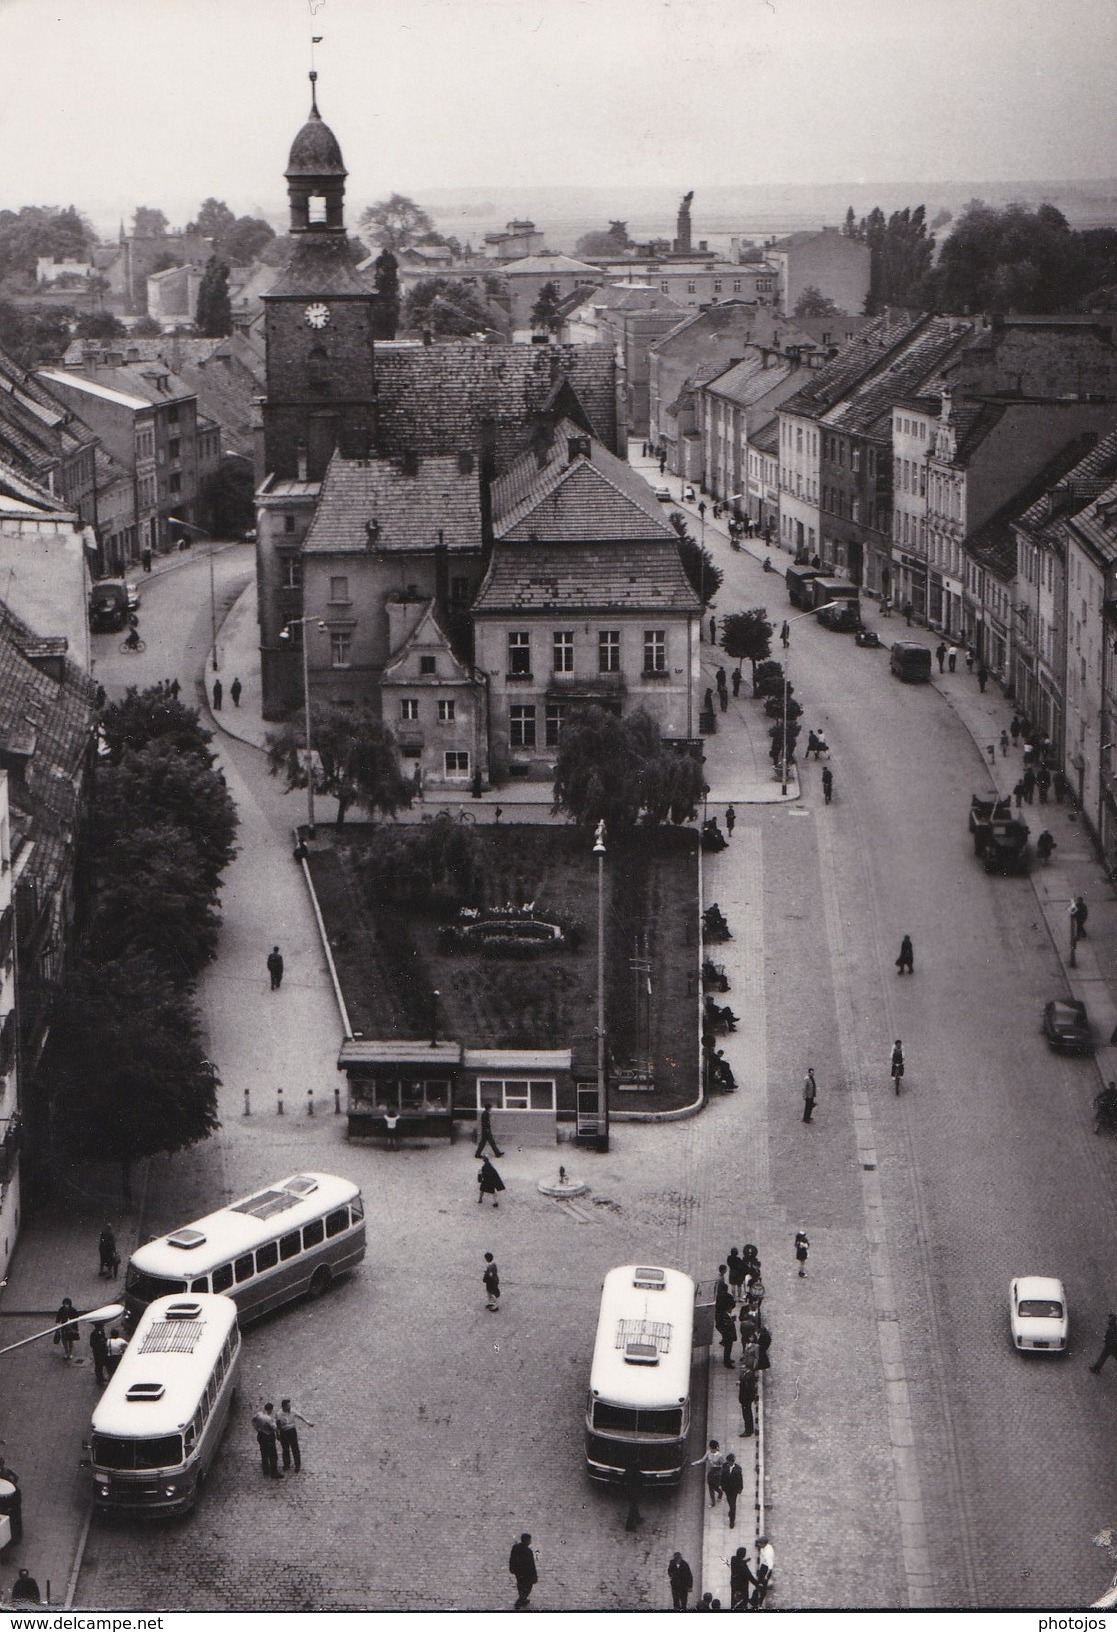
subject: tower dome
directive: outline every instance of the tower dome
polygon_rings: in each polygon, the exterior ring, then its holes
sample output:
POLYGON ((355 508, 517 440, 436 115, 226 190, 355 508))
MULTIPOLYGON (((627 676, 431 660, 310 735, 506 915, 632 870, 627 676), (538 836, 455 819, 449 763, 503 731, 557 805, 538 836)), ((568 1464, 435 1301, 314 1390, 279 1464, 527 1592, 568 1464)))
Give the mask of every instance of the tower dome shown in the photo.
POLYGON ((347 175, 338 141, 329 126, 322 120, 316 104, 315 83, 317 76, 313 70, 310 74, 312 93, 312 106, 309 117, 293 141, 285 174, 286 178, 336 177, 343 180, 347 175))
POLYGON ((290 210, 290 231, 294 234, 318 231, 344 233, 343 211, 346 171, 339 144, 331 129, 322 120, 317 106, 315 86, 317 75, 313 69, 310 73, 312 100, 310 115, 292 143, 286 172, 290 210))

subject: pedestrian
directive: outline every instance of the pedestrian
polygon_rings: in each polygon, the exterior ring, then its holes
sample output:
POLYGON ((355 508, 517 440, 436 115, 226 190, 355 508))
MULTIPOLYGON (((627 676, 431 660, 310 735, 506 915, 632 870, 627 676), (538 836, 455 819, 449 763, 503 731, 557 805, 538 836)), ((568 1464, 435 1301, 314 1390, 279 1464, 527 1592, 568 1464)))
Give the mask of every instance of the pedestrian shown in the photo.
POLYGON ((1097 1359, 1089 1368, 1095 1375, 1099 1372, 1107 1359, 1111 1357, 1117 1358, 1117 1314, 1111 1312, 1108 1317, 1101 1351, 1097 1359))
POLYGON ((1027 764, 1023 776, 1023 792, 1025 801, 1030 805, 1034 802, 1034 796, 1036 784, 1036 773, 1031 764, 1027 764))
POLYGON ((277 1442, 278 1427, 272 1402, 267 1402, 262 1410, 257 1411, 251 1418, 252 1425, 255 1430, 260 1451, 262 1468, 265 1477, 282 1478, 283 1476, 278 1467, 277 1442))
POLYGON ((704 711, 708 714, 712 715, 714 710, 713 697, 713 693, 712 688, 707 687, 704 694, 704 711))
POLYGON ((1061 768, 1054 771, 1053 778, 1053 787, 1056 799, 1059 804, 1063 803, 1069 791, 1069 784, 1064 772, 1061 768))
POLYGON ((285 1472, 292 1468, 295 1473, 301 1471, 301 1455, 296 1424, 296 1419, 309 1427, 313 1426, 312 1422, 294 1409, 289 1398, 281 1399, 280 1409, 276 1416, 276 1426, 283 1457, 283 1468, 285 1472))
POLYGON ((980 663, 977 672, 977 677, 980 691, 984 694, 988 677, 988 671, 984 663, 980 663))
POLYGON ((756 1340, 758 1353, 757 1372, 769 1369, 771 1364, 769 1354, 772 1338, 770 1330, 762 1324, 756 1334, 756 1340))
POLYGON ((152 552, 150 547, 145 547, 142 552, 142 566, 145 574, 150 574, 152 567, 152 552))
POLYGON ((914 973, 913 945, 910 934, 903 934, 899 955, 896 961, 897 970, 900 975, 906 972, 910 974, 914 973))
POLYGON ((89 1342, 95 1369, 96 1382, 100 1385, 105 1384, 108 1374, 108 1339, 103 1322, 98 1321, 93 1324, 89 1336, 89 1342))
POLYGON ((1041 804, 1046 804, 1052 780, 1051 774, 1046 765, 1041 765, 1036 774, 1036 784, 1041 804))
POLYGON ((665 472, 666 460, 666 454, 661 454, 659 458, 659 472, 662 478, 665 472))
POLYGON ((1086 937, 1086 926, 1088 915, 1088 908, 1085 898, 1080 894, 1075 897, 1070 909, 1070 914, 1074 924, 1076 941, 1086 937))
MULTIPOLYGON (((713 1610, 714 1605, 713 1595, 709 1592, 705 1592, 695 1606, 696 1612, 713 1610)), ((720 1610, 720 1602, 718 1602, 718 1607, 720 1610)))
POLYGON ((384 1113, 384 1120, 388 1150, 398 1150, 400 1146, 399 1126, 400 1118, 399 1111, 394 1107, 387 1107, 384 1113))
POLYGON ((907 627, 912 627, 913 607, 911 602, 907 601, 902 608, 907 627))
POLYGON ((230 687, 230 694, 235 708, 239 708, 239 704, 243 689, 239 677, 234 677, 233 681, 230 687))
POLYGON ((724 1366, 728 1369, 732 1369, 733 1364, 732 1353, 737 1334, 733 1317, 731 1312, 725 1309, 719 1310, 715 1309, 715 1325, 723 1351, 724 1366))
POLYGON ((723 713, 727 711, 729 696, 724 681, 718 686, 718 695, 720 708, 723 713))
POLYGON ((645 459, 648 457, 648 445, 646 441, 642 443, 641 457, 645 459))
POLYGON ((284 971, 284 961, 277 944, 266 959, 266 965, 270 978, 271 987, 272 991, 280 989, 284 971))
POLYGON ((1013 796, 1017 810, 1020 811, 1024 798, 1024 784, 1022 779, 1019 778, 1013 789, 1013 796))
POLYGON ((752 1599, 751 1607, 755 1611, 762 1609, 766 1595, 770 1589, 774 1572, 775 1555, 772 1543, 766 1535, 762 1535, 757 1538, 758 1552, 756 1574, 756 1586, 752 1599))
POLYGON ((935 649, 935 654, 941 675, 944 671, 945 660, 947 655, 947 648, 945 642, 940 641, 939 645, 935 649))
POLYGON ((727 1256, 727 1263, 726 1267, 729 1286, 735 1298, 740 1296, 740 1289, 745 1276, 745 1261, 736 1247, 731 1247, 727 1256))
POLYGON ((538 1579, 536 1559, 531 1547, 532 1535, 525 1532, 521 1534, 519 1542, 514 1544, 510 1552, 508 1568, 515 1580, 518 1595, 514 1608, 519 1609, 527 1607, 532 1590, 538 1579))
POLYGON ((30 1574, 28 1568, 20 1567, 16 1581, 13 1584, 10 1595, 11 1604, 41 1604, 42 1600, 38 1583, 30 1574))
POLYGON ((727 676, 724 666, 719 666, 715 675, 715 683, 719 694, 725 692, 727 688, 727 676))
POLYGON ((172 699, 177 702, 179 696, 181 691, 181 686, 176 676, 172 681, 169 689, 172 699))
POLYGON ((817 1098, 817 1087, 813 1068, 808 1068, 804 1084, 803 1092, 804 1106, 802 1120, 805 1124, 811 1122, 817 1098))
MULTIPOLYGON (((759 1361, 760 1355, 759 1346, 754 1329, 747 1334, 742 1331, 742 1339, 743 1347, 740 1365, 741 1370, 756 1372, 759 1368, 759 1361)), ((758 1317, 759 1301, 755 1310, 750 1308, 749 1315, 749 1321, 750 1327, 755 1327, 755 1323, 758 1317)))
POLYGON ((720 1445, 718 1439, 710 1439, 706 1453, 692 1464, 694 1466, 705 1465, 706 1470, 705 1477, 711 1507, 715 1507, 722 1494, 722 1477, 726 1458, 720 1449, 720 1445))
POLYGON ((1018 714, 1014 713, 1009 728, 1013 746, 1018 746, 1021 729, 1021 722, 1018 714))
POLYGON ((736 1611, 743 1611, 747 1609, 749 1598, 749 1587, 757 1585, 757 1579, 749 1567, 747 1549, 742 1546, 737 1549, 733 1557, 728 1561, 730 1570, 730 1609, 736 1611))
POLYGON ((485 1266, 482 1278, 486 1293, 486 1309, 490 1312, 498 1312, 501 1293, 498 1267, 491 1252, 485 1252, 484 1257, 485 1266))
POLYGON ((965 657, 966 664, 968 673, 973 674, 975 659, 975 654, 972 646, 967 646, 965 657))
POLYGON ((491 1105, 487 1102, 483 1102, 480 1118, 479 1137, 475 1153, 476 1158, 481 1158, 487 1144, 497 1158, 502 1157, 504 1153, 497 1145, 493 1133, 491 1119, 491 1105))
POLYGON ((822 785, 824 796, 825 804, 829 805, 832 801, 833 787, 833 772, 828 764, 822 771, 822 785))
POLYGON ((732 836, 736 820, 736 815, 734 806, 731 802, 727 807, 725 815, 725 822, 727 831, 730 837, 732 836))
POLYGON ((213 682, 212 692, 213 700, 213 711, 221 711, 222 706, 223 688, 220 679, 216 678, 213 682))
POLYGON ((719 1314, 732 1314, 736 1303, 735 1293, 727 1279, 729 1271, 727 1264, 721 1264, 719 1268, 718 1278, 715 1284, 715 1316, 719 1314))
POLYGON ((704 520, 706 513, 707 507, 704 501, 700 501, 697 506, 700 518, 704 520))
POLYGON ((106 1365, 107 1374, 110 1379, 114 1375, 127 1348, 127 1341, 122 1335, 118 1328, 111 1328, 109 1335, 107 1347, 108 1351, 106 1365))
POLYGON ((780 634, 781 644, 785 650, 789 647, 790 637, 790 629, 789 622, 785 620, 782 624, 780 634))
POLYGON ((643 1520, 639 1505, 639 1499, 643 1484, 643 1474, 636 1462, 631 1460, 626 1467, 622 1476, 621 1484, 628 1501, 628 1510, 626 1514, 625 1527, 626 1531, 634 1531, 643 1520))
POLYGON ((99 1275, 113 1279, 119 1271, 120 1259, 114 1232, 110 1224, 106 1223, 101 1230, 99 1240, 99 1275))
POLYGON ((949 672, 953 673, 956 672, 956 667, 958 654, 957 647, 953 644, 949 647, 947 656, 949 672))
POLYGON ((734 1453, 728 1453, 726 1459, 722 1482, 722 1488, 726 1498, 728 1513, 728 1528, 735 1528, 737 1501, 743 1492, 744 1484, 743 1470, 737 1462, 734 1453))
POLYGON ((999 739, 1002 757, 1007 756, 1009 748, 1009 737, 1007 731, 1002 728, 999 739))
POLYGON ((742 681, 742 674, 739 667, 731 672, 731 685, 733 697, 738 698, 742 681))
POLYGON ((676 1551, 669 1562, 667 1572, 671 1588, 674 1610, 686 1611, 688 1607, 688 1599, 693 1586, 693 1574, 689 1564, 680 1552, 676 1551))
POLYGON ((795 1238, 794 1247, 796 1260, 798 1264, 798 1274, 800 1278, 805 1277, 806 1273, 806 1265, 809 1249, 809 1240, 804 1231, 797 1231, 795 1238))
POLYGON ((54 1343, 62 1347, 64 1360, 69 1363, 72 1359, 74 1348, 78 1340, 79 1332, 77 1321, 77 1312, 70 1298, 65 1296, 56 1314, 54 1343))
POLYGON ((755 1433, 754 1407, 758 1393, 758 1379, 756 1370, 746 1371, 742 1370, 739 1377, 738 1398, 742 1413, 743 1427, 739 1437, 750 1437, 755 1433))
POLYGON ((710 640, 711 644, 716 644, 716 618, 711 615, 710 622, 710 640))
POLYGON ((902 1043, 901 1039, 897 1038, 893 1046, 890 1059, 890 1075, 894 1083, 896 1094, 900 1093, 900 1084, 904 1075, 905 1064, 902 1043))
POLYGON ((478 1204, 482 1204, 486 1195, 492 1195, 494 1208, 499 1207, 498 1194, 506 1188, 499 1174, 487 1156, 482 1159, 482 1163, 477 1176, 479 1189, 478 1204))

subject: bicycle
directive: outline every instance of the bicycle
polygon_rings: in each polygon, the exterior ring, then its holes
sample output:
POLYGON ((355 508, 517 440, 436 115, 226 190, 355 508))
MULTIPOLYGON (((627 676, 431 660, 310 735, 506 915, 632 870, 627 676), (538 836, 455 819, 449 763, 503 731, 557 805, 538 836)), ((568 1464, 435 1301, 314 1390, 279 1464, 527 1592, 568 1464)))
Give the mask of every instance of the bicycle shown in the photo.
POLYGON ((146 648, 146 643, 138 635, 135 639, 127 638, 121 642, 119 650, 124 654, 133 655, 144 652, 146 648))

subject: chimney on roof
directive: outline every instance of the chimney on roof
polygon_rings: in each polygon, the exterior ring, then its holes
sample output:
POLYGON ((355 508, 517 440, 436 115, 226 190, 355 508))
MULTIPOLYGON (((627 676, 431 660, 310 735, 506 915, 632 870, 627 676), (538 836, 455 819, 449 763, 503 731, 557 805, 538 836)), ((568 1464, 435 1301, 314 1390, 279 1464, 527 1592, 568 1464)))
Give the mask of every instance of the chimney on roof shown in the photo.
POLYGON ((297 479, 305 484, 308 478, 308 457, 306 444, 300 441, 297 446, 297 479))

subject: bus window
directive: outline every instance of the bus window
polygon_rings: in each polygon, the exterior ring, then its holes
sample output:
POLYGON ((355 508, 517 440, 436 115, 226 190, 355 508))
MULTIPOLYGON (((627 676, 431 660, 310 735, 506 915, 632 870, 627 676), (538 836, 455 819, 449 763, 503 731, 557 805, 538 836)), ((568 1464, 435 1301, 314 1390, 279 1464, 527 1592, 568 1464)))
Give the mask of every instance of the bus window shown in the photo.
POLYGON ((214 1293, 224 1293, 233 1285, 233 1270, 231 1265, 223 1265, 213 1271, 212 1280, 214 1293))
POLYGON ((298 1256, 302 1249, 300 1234, 297 1230, 282 1237, 279 1243, 279 1252, 281 1260, 286 1261, 298 1256))
POLYGON ((304 1249, 308 1249, 321 1243, 324 1238, 324 1222, 320 1219, 307 1224, 303 1229, 303 1243, 304 1249))
POLYGON ((234 1266, 235 1281, 239 1284, 251 1279, 254 1273, 254 1255, 250 1253, 235 1259, 234 1266))
POLYGON ((353 1224, 361 1222, 364 1218, 364 1214, 363 1199, 359 1197, 350 1203, 350 1213, 353 1224))
POLYGON ((326 1235, 331 1238, 345 1231, 349 1226, 349 1217, 348 1208, 344 1207, 329 1214, 326 1219, 326 1235))
POLYGON ((265 1245, 257 1249, 255 1256, 256 1272, 260 1273, 275 1267, 278 1262, 278 1245, 273 1242, 265 1245))
POLYGON ((209 1293, 209 1280, 208 1275, 193 1279, 190 1283, 190 1291, 194 1292, 209 1293))

